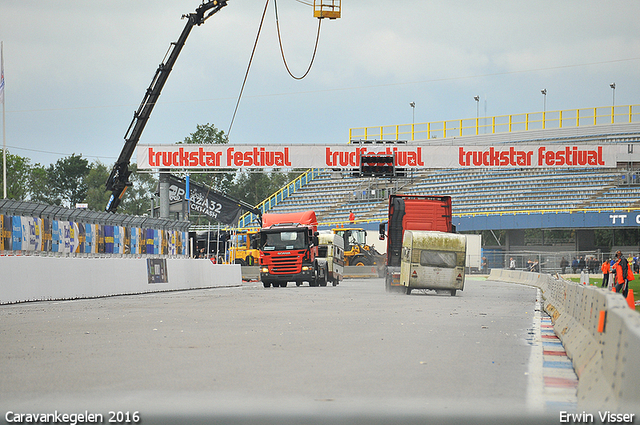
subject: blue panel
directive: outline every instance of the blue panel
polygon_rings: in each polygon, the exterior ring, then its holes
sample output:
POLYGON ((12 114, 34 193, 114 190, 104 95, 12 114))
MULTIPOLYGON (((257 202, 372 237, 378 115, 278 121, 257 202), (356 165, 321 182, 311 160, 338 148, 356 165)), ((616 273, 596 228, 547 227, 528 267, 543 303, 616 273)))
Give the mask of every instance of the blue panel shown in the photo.
POLYGON ((467 216, 454 216, 453 221, 459 231, 486 230, 490 229, 497 230, 517 229, 562 228, 570 229, 577 228, 630 228, 640 227, 640 209, 631 211, 599 211, 561 212, 502 214, 498 214, 467 216))
POLYGON ((17 251, 22 249, 22 226, 21 217, 17 216, 12 216, 12 249, 17 251))

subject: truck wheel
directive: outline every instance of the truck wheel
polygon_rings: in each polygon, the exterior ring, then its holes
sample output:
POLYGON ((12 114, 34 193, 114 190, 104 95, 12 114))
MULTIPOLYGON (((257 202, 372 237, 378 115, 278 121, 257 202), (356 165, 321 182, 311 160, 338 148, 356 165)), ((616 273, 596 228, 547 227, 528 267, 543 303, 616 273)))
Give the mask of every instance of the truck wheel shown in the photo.
POLYGON ((320 270, 320 273, 318 277, 318 282, 319 286, 325 287, 327 286, 328 276, 328 269, 326 265, 320 270))
POLYGON ((271 283, 266 281, 264 281, 263 284, 264 288, 269 288, 271 287, 271 283))
POLYGON ((406 288, 406 295, 410 295, 412 290, 412 287, 411 289, 408 285, 406 288))
POLYGON ((301 281, 297 281, 295 282, 297 287, 299 287, 303 284, 302 283, 301 281))
POLYGON ((371 265, 371 261, 367 258, 361 255, 358 255, 354 257, 354 258, 351 265, 358 266, 366 266, 371 265))
POLYGON ((288 282, 281 282, 280 285, 280 287, 287 287, 288 282))
POLYGON ((456 289, 452 289, 450 292, 451 296, 455 296, 456 294, 456 289))

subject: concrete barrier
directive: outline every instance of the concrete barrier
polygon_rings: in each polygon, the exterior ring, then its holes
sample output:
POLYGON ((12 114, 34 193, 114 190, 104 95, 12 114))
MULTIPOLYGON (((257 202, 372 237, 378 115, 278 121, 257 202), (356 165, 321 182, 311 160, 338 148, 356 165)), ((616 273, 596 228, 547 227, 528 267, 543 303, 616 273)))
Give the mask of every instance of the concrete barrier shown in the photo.
POLYGON ((164 279, 156 279, 156 284, 149 278, 147 258, 70 258, 27 256, 0 256, 0 304, 4 304, 31 301, 88 298, 118 295, 226 286, 238 286, 242 284, 241 269, 239 265, 216 265, 207 260, 177 259, 161 259, 164 279))
POLYGON ((259 281, 260 279, 260 271, 259 266, 241 266, 242 270, 242 279, 245 281, 259 281))
POLYGON ((587 286, 549 275, 509 270, 492 270, 489 279, 493 280, 524 284, 538 287, 542 293, 545 310, 552 318, 556 335, 560 338, 579 378, 578 389, 578 409, 588 411, 601 411, 610 410, 625 413, 636 413, 640 407, 640 316, 635 310, 631 310, 623 297, 606 289, 593 286, 587 286), (605 326, 603 332, 597 331, 601 312, 605 313, 605 326))
POLYGON ((378 266, 345 266, 343 274, 344 278, 375 278, 380 277, 378 266))

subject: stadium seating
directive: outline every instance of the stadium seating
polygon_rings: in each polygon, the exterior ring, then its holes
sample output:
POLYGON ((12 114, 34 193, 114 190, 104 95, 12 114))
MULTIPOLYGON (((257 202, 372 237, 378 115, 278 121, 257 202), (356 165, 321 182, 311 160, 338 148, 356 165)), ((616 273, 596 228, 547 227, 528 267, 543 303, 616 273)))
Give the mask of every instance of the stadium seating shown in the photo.
POLYGON ((536 169, 491 170, 487 169, 445 169, 420 171, 407 178, 394 179, 393 183, 383 179, 358 178, 345 174, 324 172, 273 208, 271 212, 291 212, 311 209, 315 210, 320 222, 347 222, 350 211, 354 212, 358 220, 385 220, 388 193, 398 193, 422 195, 448 195, 452 197, 454 214, 579 209, 631 208, 640 205, 640 185, 629 184, 626 172, 620 169, 536 169))

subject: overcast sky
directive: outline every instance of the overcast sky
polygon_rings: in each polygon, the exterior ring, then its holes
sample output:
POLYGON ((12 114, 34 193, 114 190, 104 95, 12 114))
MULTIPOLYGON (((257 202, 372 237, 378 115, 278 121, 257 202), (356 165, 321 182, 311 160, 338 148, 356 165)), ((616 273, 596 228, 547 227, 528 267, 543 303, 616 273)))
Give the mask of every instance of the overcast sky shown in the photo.
MULTIPOLYGON (((415 102, 415 123, 476 117, 475 95, 480 95, 480 116, 542 111, 543 103, 542 88, 547 88, 547 111, 612 105, 611 83, 616 82, 615 104, 640 104, 640 1, 515 1, 343 0, 341 19, 323 21, 316 61, 307 78, 299 82, 288 76, 281 60, 275 28, 274 4, 272 0, 239 110, 230 135, 231 143, 269 144, 274 143, 347 143, 349 127, 404 124, 412 122, 411 102, 415 102)), ((73 153, 111 165, 121 151, 126 130, 171 42, 176 41, 185 24, 181 14, 193 12, 201 0, 3 0, 0 4, 0 40, 4 42, 4 63, 6 87, 6 140, 11 152, 47 165, 73 153)), ((228 5, 204 24, 193 29, 141 138, 141 143, 172 143, 183 140, 201 124, 211 123, 227 133, 266 0, 228 0, 228 5)), ((307 0, 278 0, 278 7, 285 54, 294 74, 303 74, 311 57, 318 23, 307 0)))

